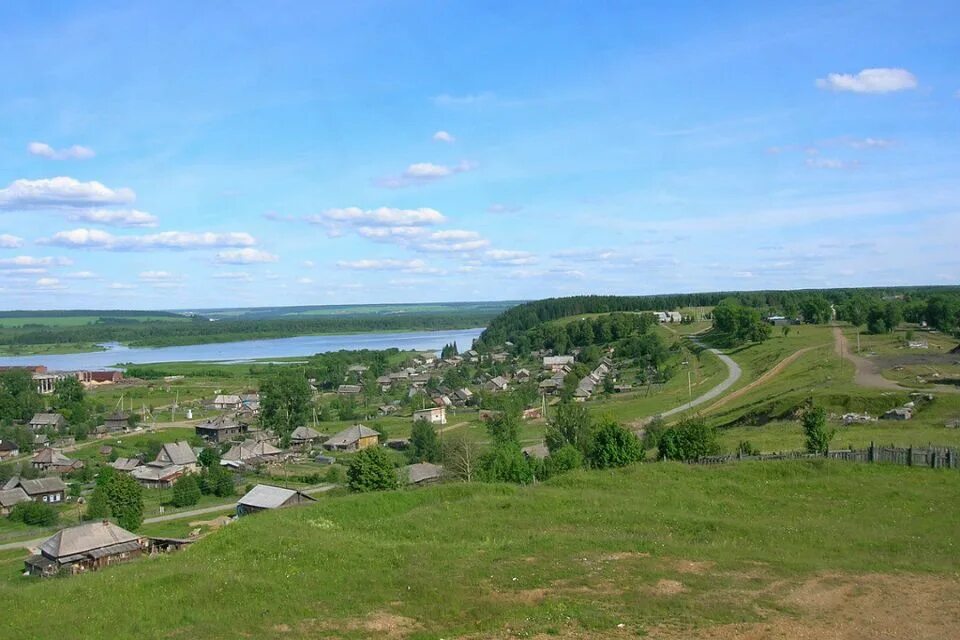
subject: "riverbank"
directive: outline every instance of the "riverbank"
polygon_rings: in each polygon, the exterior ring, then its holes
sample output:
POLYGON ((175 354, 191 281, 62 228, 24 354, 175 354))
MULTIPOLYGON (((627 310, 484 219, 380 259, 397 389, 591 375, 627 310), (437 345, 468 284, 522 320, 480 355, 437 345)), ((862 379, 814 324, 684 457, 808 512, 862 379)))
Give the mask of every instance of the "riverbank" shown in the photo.
POLYGON ((51 343, 53 344, 21 345, 0 344, 0 356, 8 356, 15 357, 20 356, 43 355, 56 355, 104 351, 108 349, 102 345, 94 343, 51 343))

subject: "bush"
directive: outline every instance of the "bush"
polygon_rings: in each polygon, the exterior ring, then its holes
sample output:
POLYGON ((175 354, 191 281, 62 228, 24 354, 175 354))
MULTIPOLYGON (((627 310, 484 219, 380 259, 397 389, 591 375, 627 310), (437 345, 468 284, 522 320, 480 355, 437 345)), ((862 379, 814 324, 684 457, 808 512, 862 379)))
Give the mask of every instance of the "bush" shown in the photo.
POLYGON ((478 474, 479 480, 487 482, 508 482, 524 484, 530 483, 533 479, 534 473, 531 463, 524 455, 519 445, 515 443, 504 442, 496 445, 489 451, 480 457, 478 474))
POLYGON ((351 491, 363 492, 394 489, 398 487, 398 478, 394 467, 385 451, 379 447, 369 447, 362 450, 353 457, 347 470, 348 485, 351 491))
POLYGON ((195 505, 200 501, 201 496, 201 492, 199 484, 195 476, 189 474, 179 478, 173 485, 171 503, 176 507, 183 507, 195 505))
POLYGON ((590 466, 596 468, 608 468, 625 466, 640 460, 643 455, 641 444, 634 434, 612 419, 604 419, 595 429, 588 449, 587 460, 590 466))
POLYGON ((582 467, 584 462, 583 456, 575 446, 568 444, 553 452, 544 460, 544 471, 546 477, 552 477, 582 467))
POLYGON ((667 431, 667 425, 660 415, 655 417, 645 426, 642 441, 642 445, 645 450, 658 448, 663 433, 667 431))
POLYGON ((692 461, 704 456, 715 455, 719 453, 719 446, 717 442, 715 429, 708 426, 702 418, 689 418, 682 421, 676 426, 669 428, 662 434, 658 447, 658 457, 662 460, 692 461))
POLYGON ((441 449, 438 437, 433 426, 425 420, 420 419, 415 422, 411 432, 409 457, 411 462, 415 463, 422 462, 428 462, 435 463, 440 461, 441 455, 441 449))
POLYGON ((59 518, 58 513, 55 508, 48 504, 30 501, 16 504, 11 510, 9 515, 9 519, 15 521, 34 526, 52 526, 56 524, 59 518))
POLYGON ((745 440, 738 443, 738 454, 745 456, 756 456, 760 455, 760 450, 754 447, 750 441, 745 440))

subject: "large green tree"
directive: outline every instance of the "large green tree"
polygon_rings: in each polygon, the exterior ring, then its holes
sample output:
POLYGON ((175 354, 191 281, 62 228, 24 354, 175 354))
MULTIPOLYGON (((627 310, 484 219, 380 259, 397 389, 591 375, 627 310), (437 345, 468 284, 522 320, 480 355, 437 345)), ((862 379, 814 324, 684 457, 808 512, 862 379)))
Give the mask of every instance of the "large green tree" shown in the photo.
POLYGON ((590 416, 583 404, 569 401, 564 401, 558 405, 553 417, 549 420, 545 435, 545 441, 548 448, 551 452, 555 452, 567 445, 571 445, 582 453, 586 453, 590 442, 592 425, 590 416))
POLYGON ((815 407, 806 411, 801 420, 802 427, 805 437, 805 446, 808 452, 824 455, 829 451, 829 444, 836 431, 827 427, 827 415, 826 410, 822 407, 815 407))
POLYGON ((442 456, 440 442, 434 427, 428 422, 422 419, 415 421, 412 429, 410 441, 410 458, 412 462, 429 462, 434 463, 439 462, 442 456))
POLYGON ((310 416, 311 389, 303 371, 292 367, 277 367, 276 371, 264 379, 260 386, 261 402, 261 424, 265 428, 274 430, 285 443, 294 429, 306 423, 310 416))
POLYGON ((98 483, 87 505, 87 515, 89 519, 113 517, 119 526, 131 531, 138 529, 142 525, 144 508, 143 497, 143 489, 136 480, 127 474, 114 473, 105 475, 105 479, 98 478, 98 483))
POLYGON ((356 492, 364 492, 394 489, 398 487, 398 479, 396 470, 385 451, 381 447, 374 446, 362 450, 356 454, 350 462, 347 471, 347 481, 349 489, 356 492))
POLYGON ((607 468, 624 466, 640 460, 643 455, 642 447, 639 439, 631 432, 611 418, 602 418, 593 431, 592 438, 586 457, 590 466, 596 468, 607 468))
POLYGON ((717 455, 720 450, 715 429, 709 426, 702 417, 686 418, 678 424, 665 430, 660 436, 658 444, 658 457, 662 460, 692 461, 704 456, 717 455))
POLYGON ((31 373, 24 369, 14 369, 0 372, 0 421, 22 421, 27 420, 43 408, 43 402, 37 391, 31 373))

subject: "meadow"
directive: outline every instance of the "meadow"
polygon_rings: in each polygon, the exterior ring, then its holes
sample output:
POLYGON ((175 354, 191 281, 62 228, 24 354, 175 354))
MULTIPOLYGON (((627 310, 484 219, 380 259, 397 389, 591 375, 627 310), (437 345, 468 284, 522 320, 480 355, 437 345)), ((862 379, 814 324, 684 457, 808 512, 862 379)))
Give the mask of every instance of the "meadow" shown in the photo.
POLYGON ((289 637, 531 637, 541 634, 564 637, 629 636, 683 637, 724 624, 822 624, 794 600, 798 589, 813 588, 856 594, 891 575, 887 590, 920 582, 933 591, 929 606, 954 606, 958 590, 960 513, 943 507, 956 499, 960 476, 953 471, 820 461, 699 467, 668 463, 642 464, 619 470, 575 472, 532 487, 450 484, 414 491, 333 497, 311 506, 243 518, 178 554, 155 557, 70 579, 39 581, 13 577, 17 559, 0 556, 0 596, 7 605, 4 630, 12 637, 178 638, 289 637))

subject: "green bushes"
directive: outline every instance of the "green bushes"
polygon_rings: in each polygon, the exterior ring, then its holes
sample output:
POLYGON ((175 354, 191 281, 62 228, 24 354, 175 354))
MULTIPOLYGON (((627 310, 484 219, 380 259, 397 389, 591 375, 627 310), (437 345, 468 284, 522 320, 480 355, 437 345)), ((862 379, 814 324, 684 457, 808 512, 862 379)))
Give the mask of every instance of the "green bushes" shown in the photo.
POLYGON ((715 455, 719 453, 719 446, 714 428, 708 426, 704 420, 698 417, 685 419, 675 426, 664 431, 660 437, 658 445, 658 459, 666 460, 690 461, 705 456, 715 455))
POLYGON ((588 463, 591 467, 599 469, 624 466, 639 461, 643 456, 643 452, 640 442, 635 435, 613 420, 608 418, 603 420, 594 430, 586 457, 588 463))
POLYGON ((39 502, 28 501, 16 504, 11 510, 9 517, 10 520, 34 526, 52 526, 56 524, 59 518, 58 513, 53 506, 39 502))
POLYGON ((201 495, 201 490, 198 482, 195 476, 189 474, 179 478, 174 484, 172 492, 173 496, 171 502, 175 507, 183 507, 195 505, 200 501, 201 495))
POLYGON ((829 443, 835 434, 835 430, 826 428, 826 410, 822 407, 816 407, 810 409, 804 413, 801 422, 805 437, 805 447, 809 453, 827 454, 829 447, 829 443))
POLYGON ((382 448, 375 446, 361 450, 351 460, 347 472, 347 483, 351 491, 358 492, 364 492, 394 489, 398 487, 398 477, 394 466, 385 452, 382 448))

